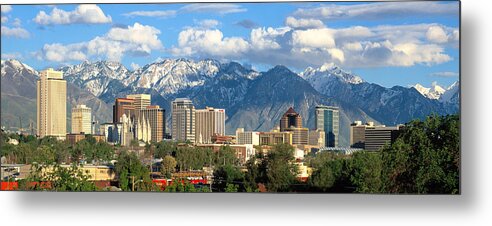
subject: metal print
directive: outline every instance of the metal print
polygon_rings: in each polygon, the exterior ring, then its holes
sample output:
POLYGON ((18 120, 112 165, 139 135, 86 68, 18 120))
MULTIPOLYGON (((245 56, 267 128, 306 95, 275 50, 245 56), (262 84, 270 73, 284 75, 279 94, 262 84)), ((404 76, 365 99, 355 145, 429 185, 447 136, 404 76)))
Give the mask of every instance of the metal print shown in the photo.
POLYGON ((234 192, 410 194, 460 194, 460 1, 406 1, 402 2, 302 2, 111 4, 1 5, 1 190, 44 191, 234 192))

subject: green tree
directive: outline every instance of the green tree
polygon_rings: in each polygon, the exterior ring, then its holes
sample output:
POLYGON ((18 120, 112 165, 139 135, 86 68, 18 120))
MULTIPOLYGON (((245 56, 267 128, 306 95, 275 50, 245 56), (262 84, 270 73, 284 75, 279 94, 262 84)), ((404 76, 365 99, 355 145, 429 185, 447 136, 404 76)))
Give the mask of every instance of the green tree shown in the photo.
POLYGON ((361 151, 354 153, 352 159, 352 163, 353 171, 350 179, 352 183, 356 188, 356 192, 365 193, 382 193, 382 181, 381 177, 382 167, 382 162, 380 153, 374 152, 361 151))
POLYGON ((161 167, 161 172, 163 176, 164 174, 166 178, 171 178, 171 175, 175 170, 177 163, 175 159, 172 156, 168 155, 163 158, 163 159, 161 167))
POLYGON ((149 168, 143 165, 135 153, 130 153, 126 151, 122 151, 119 155, 116 162, 115 167, 115 171, 117 176, 119 180, 120 188, 125 191, 134 191, 132 190, 141 191, 149 191, 155 188, 152 183, 150 176, 149 168))
POLYGON ((441 116, 434 115, 427 117, 424 121, 418 120, 414 120, 404 126, 399 137, 393 144, 382 149, 382 154, 383 166, 382 173, 385 191, 395 193, 427 193, 454 194, 459 192, 459 168, 460 159, 459 148, 460 144, 459 129, 459 116, 455 115, 441 116))
POLYGON ((297 167, 294 163, 295 160, 294 155, 294 147, 288 144, 280 144, 275 146, 274 146, 272 150, 264 157, 261 152, 257 157, 258 165, 256 169, 252 167, 247 169, 248 171, 252 169, 258 171, 254 172, 249 172, 250 176, 251 175, 255 174, 255 182, 265 184, 268 191, 272 192, 285 191, 290 191, 291 185, 297 181, 296 178, 298 171, 297 167))
POLYGON ((243 185, 244 181, 244 173, 236 166, 229 164, 221 166, 220 166, 215 170, 214 171, 214 178, 212 187, 214 191, 217 191, 222 192, 227 191, 229 185, 230 186, 234 186, 236 189, 237 187, 236 192, 240 190, 240 191, 244 191, 245 189, 243 185))
POLYGON ((21 190, 41 190, 64 191, 96 191, 97 189, 94 183, 90 181, 90 176, 81 170, 77 164, 74 164, 68 167, 64 167, 57 164, 51 165, 47 165, 33 164, 31 168, 31 172, 27 178, 20 183, 21 190))

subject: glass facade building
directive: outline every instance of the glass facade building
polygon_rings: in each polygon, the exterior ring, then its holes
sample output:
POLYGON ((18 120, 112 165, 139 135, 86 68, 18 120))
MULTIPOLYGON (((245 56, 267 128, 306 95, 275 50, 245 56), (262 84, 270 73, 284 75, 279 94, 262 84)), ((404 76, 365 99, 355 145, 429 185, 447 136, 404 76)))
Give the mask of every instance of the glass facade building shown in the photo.
POLYGON ((320 131, 325 131, 325 143, 327 147, 338 147, 339 131, 339 108, 337 107, 320 105, 316 107, 316 115, 315 119, 316 129, 320 131))

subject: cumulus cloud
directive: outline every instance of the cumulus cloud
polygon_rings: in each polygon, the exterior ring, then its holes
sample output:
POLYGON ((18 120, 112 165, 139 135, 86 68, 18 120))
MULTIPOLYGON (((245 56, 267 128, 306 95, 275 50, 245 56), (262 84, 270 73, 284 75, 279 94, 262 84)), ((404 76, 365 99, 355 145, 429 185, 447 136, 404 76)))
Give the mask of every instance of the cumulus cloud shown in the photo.
POLYGON ((126 28, 116 27, 111 28, 105 35, 96 37, 89 41, 65 45, 57 43, 49 44, 45 44, 43 48, 38 54, 38 58, 58 62, 78 61, 87 59, 91 57, 102 57, 114 61, 118 61, 126 54, 130 54, 136 56, 147 56, 154 50, 162 49, 164 47, 158 37, 161 31, 153 27, 136 23, 132 26, 127 26, 126 28))
POLYGON ((258 24, 255 22, 251 20, 247 19, 239 21, 238 22, 234 24, 245 28, 250 29, 258 27, 258 24))
POLYGON ((188 28, 180 32, 178 38, 178 46, 171 49, 171 52, 175 55, 183 56, 196 55, 204 56, 205 57, 210 56, 222 58, 233 58, 239 56, 247 51, 250 47, 249 43, 241 37, 230 37, 224 38, 221 31, 217 29, 204 29, 188 28))
POLYGON ((21 38, 25 39, 30 37, 30 33, 26 30, 22 28, 17 27, 13 28, 10 28, 6 26, 1 26, 1 35, 7 37, 12 37, 21 38))
POLYGON ((431 76, 442 77, 458 77, 459 75, 459 73, 455 72, 446 71, 444 72, 435 72, 430 74, 431 76))
POLYGON ((306 29, 311 28, 322 28, 324 27, 324 23, 320 20, 314 19, 297 19, 293 17, 287 17, 285 21, 285 25, 295 29, 299 29, 306 28, 306 29))
POLYGON ((406 17, 413 17, 423 15, 428 15, 432 16, 437 15, 458 15, 459 11, 459 2, 453 2, 448 3, 438 2, 385 2, 383 3, 367 3, 351 5, 324 5, 312 8, 305 8, 296 10, 293 15, 297 17, 306 18, 327 19, 331 20, 340 19, 369 19, 373 20, 380 19, 386 19, 406 17))
POLYGON ((281 48, 281 45, 275 40, 279 37, 283 37, 283 35, 291 30, 291 29, 287 27, 277 28, 271 28, 273 27, 266 28, 262 27, 264 28, 257 28, 252 30, 251 33, 250 37, 251 43, 254 49, 256 50, 277 49, 281 48))
POLYGON ((199 13, 215 13, 224 15, 225 14, 236 13, 245 12, 248 10, 237 4, 223 3, 195 3, 193 4, 189 4, 181 8, 180 11, 186 12, 199 13))
POLYGON ((448 42, 448 37, 444 29, 439 26, 432 26, 430 27, 429 27, 426 33, 426 36, 429 41, 437 43, 444 43, 448 42))
POLYGON ((65 24, 95 24, 110 23, 112 20, 111 16, 105 15, 101 8, 96 5, 90 4, 84 4, 77 6, 76 10, 70 11, 65 11, 54 7, 50 14, 48 14, 44 11, 40 11, 37 15, 33 20, 38 24, 42 25, 65 24))
POLYGON ((1 16, 1 23, 7 23, 8 21, 8 17, 4 16, 1 16))
POLYGON ((292 43, 294 47, 301 48, 331 48, 335 47, 334 30, 326 28, 320 29, 297 30, 292 33, 292 43))
POLYGON ((11 11, 12 9, 13 8, 9 5, 1 5, 1 13, 7 13, 11 11))
POLYGON ((135 11, 124 14, 122 15, 129 17, 135 17, 140 16, 145 17, 149 17, 168 18, 175 17, 177 13, 177 11, 175 10, 163 10, 159 11, 135 11))

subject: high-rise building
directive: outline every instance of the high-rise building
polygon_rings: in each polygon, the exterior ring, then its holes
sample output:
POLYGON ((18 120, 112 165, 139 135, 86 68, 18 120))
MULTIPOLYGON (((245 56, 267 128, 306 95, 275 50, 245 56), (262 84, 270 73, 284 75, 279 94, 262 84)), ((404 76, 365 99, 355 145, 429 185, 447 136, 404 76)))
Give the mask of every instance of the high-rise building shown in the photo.
POLYGON ((132 99, 134 100, 133 104, 135 109, 144 109, 149 106, 150 106, 151 102, 151 95, 149 94, 133 94, 125 96, 128 99, 132 99))
POLYGON ((90 134, 92 133, 91 124, 91 108, 90 108, 85 105, 76 105, 76 107, 72 109, 71 117, 72 119, 71 124, 71 128, 72 134, 80 134, 78 133, 90 134))
POLYGON ((297 128, 302 128, 302 118, 291 106, 284 114, 280 120, 280 131, 284 131, 292 127, 297 128))
POLYGON ((50 68, 40 72, 39 80, 37 82, 37 134, 39 137, 54 136, 58 139, 65 139, 67 128, 66 122, 67 118, 66 113, 66 101, 67 97, 66 86, 67 88, 66 82, 63 78, 63 73, 50 68))
POLYGON ((327 147, 338 147, 339 127, 339 108, 337 107, 319 105, 321 106, 316 106, 316 116, 315 118, 316 130, 325 131, 325 141, 327 147))
POLYGON ((238 128, 236 131, 236 143, 242 145, 242 144, 246 144, 259 145, 259 136, 260 132, 250 131, 244 131, 244 128, 238 128))
POLYGON ((203 144, 211 144, 213 135, 225 135, 225 109, 215 109, 210 107, 206 107, 206 109, 197 109, 195 112, 196 119, 195 120, 195 137, 196 143, 203 144))
POLYGON ((157 142, 159 142, 165 138, 165 110, 161 108, 158 106, 148 106, 144 109, 139 110, 141 117, 145 117, 149 122, 151 130, 151 140, 157 142))
POLYGON ((171 113, 172 121, 172 139, 179 141, 189 141, 195 144, 195 108, 191 100, 187 98, 176 98, 172 103, 171 113))
POLYGON ((113 106, 113 123, 121 123, 121 117, 125 114, 127 118, 130 118, 134 117, 135 113, 135 108, 134 104, 135 100, 134 99, 124 98, 117 98, 114 105, 113 106))

